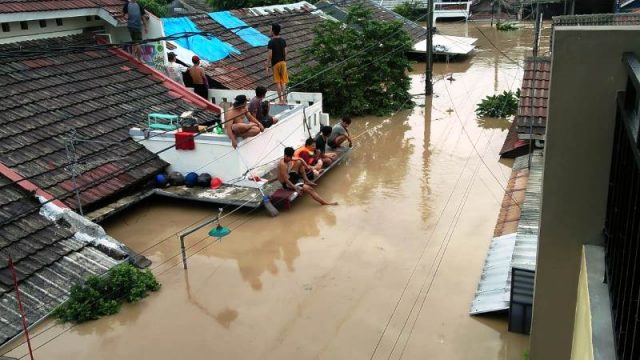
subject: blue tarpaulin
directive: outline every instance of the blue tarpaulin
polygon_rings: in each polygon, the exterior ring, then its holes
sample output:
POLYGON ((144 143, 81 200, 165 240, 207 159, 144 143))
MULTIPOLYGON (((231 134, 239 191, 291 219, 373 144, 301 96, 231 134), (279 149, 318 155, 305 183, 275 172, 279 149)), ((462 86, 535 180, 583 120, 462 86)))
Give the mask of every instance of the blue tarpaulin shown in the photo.
MULTIPOLYGON (((240 52, 228 43, 222 41, 215 37, 211 36, 206 37, 198 35, 173 40, 183 48, 191 50, 204 60, 211 62, 215 62, 228 57, 231 53, 240 54, 240 52)), ((200 32, 197 26, 189 19, 185 17, 178 17, 174 18, 162 18, 164 28, 165 36, 170 36, 186 32, 200 32)))
POLYGON ((208 15, 215 21, 227 29, 231 30, 247 43, 254 47, 266 46, 271 39, 248 25, 240 19, 232 15, 230 11, 223 11, 219 12, 213 12, 208 15))

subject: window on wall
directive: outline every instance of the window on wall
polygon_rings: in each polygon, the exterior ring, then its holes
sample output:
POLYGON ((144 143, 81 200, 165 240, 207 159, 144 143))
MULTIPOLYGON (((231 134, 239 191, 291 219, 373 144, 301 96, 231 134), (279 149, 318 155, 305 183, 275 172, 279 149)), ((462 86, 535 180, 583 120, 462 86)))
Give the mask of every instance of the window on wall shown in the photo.
POLYGON ((57 19, 56 20, 56 25, 59 26, 63 26, 63 20, 59 18, 57 19))
POLYGON ((89 22, 93 20, 93 17, 91 16, 86 16, 85 18, 87 22, 89 22))
POLYGON ((8 23, 2 23, 1 25, 2 29, 2 32, 10 32, 10 24, 8 23))
POLYGON ((47 26, 47 21, 45 20, 40 20, 39 23, 40 27, 43 28, 47 26))
POLYGON ((92 19, 97 21, 100 20, 100 17, 96 15, 97 16, 92 17, 94 18, 92 19))
POLYGON ((20 24, 22 30, 28 30, 28 22, 26 21, 21 21, 20 24))

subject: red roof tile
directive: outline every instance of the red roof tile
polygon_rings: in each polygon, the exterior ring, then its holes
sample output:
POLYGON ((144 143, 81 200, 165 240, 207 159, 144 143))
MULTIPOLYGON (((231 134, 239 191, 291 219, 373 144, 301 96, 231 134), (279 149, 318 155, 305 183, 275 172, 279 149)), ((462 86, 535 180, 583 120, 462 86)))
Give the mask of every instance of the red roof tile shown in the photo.
POLYGON ((550 73, 551 63, 549 58, 540 58, 536 59, 530 58, 525 61, 523 79, 517 114, 514 122, 517 124, 517 133, 529 133, 530 129, 531 120, 533 117, 533 134, 545 134, 547 117, 550 80, 550 73))
MULTIPOLYGON (((178 89, 173 88, 168 80, 124 56, 118 56, 110 50, 93 50, 86 52, 31 56, 25 59, 11 58, 0 58, 0 81, 3 85, 3 100, 0 104, 0 162, 24 177, 33 177, 30 181, 73 208, 78 208, 73 192, 74 186, 69 172, 63 167, 68 161, 65 149, 65 141, 71 129, 76 129, 79 138, 99 141, 107 143, 83 142, 76 144, 77 155, 80 159, 76 181, 81 190, 80 197, 84 208, 95 206, 106 199, 120 194, 130 187, 140 185, 168 165, 129 137, 129 127, 145 124, 147 113, 154 112, 177 114, 203 106, 178 89)), ((80 36, 0 45, 0 51, 10 51, 19 48, 50 46, 87 44, 93 40, 80 36)), ((205 111, 199 114, 202 118, 214 116, 211 112, 205 111)))
POLYGON ((502 148, 499 153, 503 157, 510 158, 514 158, 521 155, 527 153, 528 149, 528 141, 519 139, 517 131, 517 125, 516 121, 513 121, 510 127, 506 137, 502 148))

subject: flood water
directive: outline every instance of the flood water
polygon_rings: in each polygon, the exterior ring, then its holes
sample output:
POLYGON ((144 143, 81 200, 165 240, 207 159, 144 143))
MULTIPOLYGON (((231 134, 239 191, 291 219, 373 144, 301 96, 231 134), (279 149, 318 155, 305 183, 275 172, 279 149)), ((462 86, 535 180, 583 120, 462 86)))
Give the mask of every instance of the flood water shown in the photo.
MULTIPOLYGON (((431 111, 425 111, 425 97, 416 97, 416 107, 385 118, 365 117, 355 119, 351 132, 357 138, 351 157, 320 180, 319 193, 341 204, 335 207, 320 207, 307 196, 277 218, 269 218, 264 211, 241 211, 223 219, 233 232, 218 243, 207 237, 206 229, 187 237, 189 270, 183 270, 176 233, 217 211, 213 206, 159 199, 146 202, 103 225, 112 236, 149 257, 163 288, 138 304, 125 306, 119 314, 74 327, 46 322, 32 331, 36 359, 456 359, 521 359, 529 338, 507 332, 505 317, 470 317, 468 313, 495 224, 510 169, 507 163, 500 162, 498 154, 510 123, 504 120, 477 120, 474 107, 484 96, 521 86, 523 58, 531 53, 532 25, 514 32, 497 32, 484 23, 438 23, 441 33, 477 37, 478 51, 465 62, 436 63, 434 93, 431 111)), ((424 93, 424 64, 415 65, 412 93, 424 93)), ((28 353, 23 345, 6 354, 17 358, 28 353)))

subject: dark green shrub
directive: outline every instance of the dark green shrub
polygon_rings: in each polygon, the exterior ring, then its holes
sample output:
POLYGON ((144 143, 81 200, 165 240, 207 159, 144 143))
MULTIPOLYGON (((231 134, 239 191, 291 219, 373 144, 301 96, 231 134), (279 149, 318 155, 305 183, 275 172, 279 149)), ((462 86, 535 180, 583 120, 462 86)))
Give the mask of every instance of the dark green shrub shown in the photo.
POLYGON ((509 21, 505 21, 503 22, 497 22, 496 27, 498 30, 503 31, 508 31, 517 30, 518 28, 517 24, 514 22, 509 21))
POLYGON ((163 0, 137 0, 144 8, 158 17, 163 17, 167 16, 168 12, 167 1, 163 0))
POLYGON ((483 99, 480 104, 477 104, 476 113, 478 116, 485 117, 505 118, 516 114, 520 95, 520 88, 515 92, 509 91, 505 91, 501 94, 488 96, 483 99))
POLYGON ((72 286, 69 299, 54 310, 53 315, 63 322, 73 322, 80 323, 97 319, 103 316, 115 314, 119 311, 121 305, 124 301, 135 302, 147 296, 149 292, 159 290, 160 285, 149 270, 142 271, 126 263, 115 266, 104 277, 89 276, 84 284, 72 286))
POLYGON ((412 20, 416 20, 420 19, 426 21, 424 16, 426 13, 426 9, 418 9, 417 3, 413 1, 406 1, 394 7, 393 11, 398 14, 408 19, 412 20))

